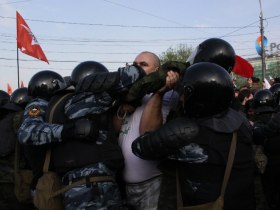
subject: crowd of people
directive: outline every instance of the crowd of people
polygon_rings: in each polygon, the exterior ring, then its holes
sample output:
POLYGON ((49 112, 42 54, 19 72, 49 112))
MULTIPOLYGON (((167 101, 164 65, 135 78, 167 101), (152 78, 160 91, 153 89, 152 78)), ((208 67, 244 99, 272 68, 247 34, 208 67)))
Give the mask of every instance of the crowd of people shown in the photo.
POLYGON ((37 205, 38 183, 44 173, 47 156, 49 160, 48 170, 57 173, 62 185, 59 195, 62 205, 61 209, 70 210, 90 209, 95 210, 175 210, 183 206, 193 206, 214 201, 220 196, 224 210, 273 210, 280 209, 280 183, 278 179, 280 172, 280 161, 278 137, 280 130, 280 114, 278 114, 280 97, 280 83, 275 82, 268 90, 253 85, 258 82, 255 77, 248 79, 248 84, 237 88, 230 73, 235 63, 235 51, 229 43, 219 38, 211 38, 202 42, 184 62, 171 61, 161 64, 159 57, 152 52, 144 51, 136 56, 132 65, 127 65, 111 72, 102 64, 97 61, 84 61, 77 65, 68 77, 63 77, 55 71, 43 70, 36 73, 30 80, 27 88, 19 88, 10 95, 0 90, 0 209, 43 209, 37 205), (23 203, 15 192, 19 190, 14 177, 19 168, 31 171, 32 176, 28 188, 31 199, 23 203), (230 174, 226 175, 229 160, 234 161, 230 168, 230 174), (228 181, 224 183, 224 177, 228 177, 228 181))

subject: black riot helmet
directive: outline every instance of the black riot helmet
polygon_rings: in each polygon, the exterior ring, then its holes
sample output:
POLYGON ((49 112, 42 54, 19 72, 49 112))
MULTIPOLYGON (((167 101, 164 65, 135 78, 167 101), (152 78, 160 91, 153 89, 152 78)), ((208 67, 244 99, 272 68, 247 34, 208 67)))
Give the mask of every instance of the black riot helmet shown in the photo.
POLYGON ((47 100, 57 92, 57 91, 65 89, 67 85, 63 77, 59 74, 53 71, 47 70, 43 70, 33 75, 29 82, 28 87, 28 95, 33 97, 34 98, 39 97, 47 100))
POLYGON ((73 70, 71 76, 71 81, 73 85, 77 85, 79 81, 80 81, 87 76, 96 73, 100 73, 109 72, 107 68, 102 64, 98 62, 94 61, 84 61, 77 65, 73 70))
POLYGON ((187 62, 191 65, 200 62, 208 62, 215 63, 223 67, 226 71, 230 73, 233 68, 234 67, 236 54, 233 48, 229 43, 222 39, 218 38, 211 38, 204 41, 198 45, 192 54, 188 57, 187 62))
POLYGON ((254 111, 256 114, 268 112, 274 112, 274 102, 273 95, 271 91, 267 89, 260 89, 262 90, 258 90, 254 95, 253 100, 253 107, 254 111))
POLYGON ((268 89, 272 92, 274 100, 274 105, 276 106, 280 105, 279 103, 280 101, 280 83, 276 83, 272 85, 272 86, 268 89))
POLYGON ((230 76, 225 69, 218 65, 213 63, 207 62, 200 62, 189 67, 185 73, 182 81, 184 89, 184 111, 187 116, 192 117, 206 117, 216 115, 225 112, 229 107, 233 99, 234 93, 234 89, 232 81, 230 76))
POLYGON ((2 106, 9 102, 10 100, 10 95, 6 92, 2 90, 0 90, 0 106, 2 106))
POLYGON ((24 87, 20 88, 19 88, 12 92, 14 93, 11 94, 10 101, 21 106, 25 107, 30 100, 31 99, 29 95, 28 94, 28 88, 24 87))

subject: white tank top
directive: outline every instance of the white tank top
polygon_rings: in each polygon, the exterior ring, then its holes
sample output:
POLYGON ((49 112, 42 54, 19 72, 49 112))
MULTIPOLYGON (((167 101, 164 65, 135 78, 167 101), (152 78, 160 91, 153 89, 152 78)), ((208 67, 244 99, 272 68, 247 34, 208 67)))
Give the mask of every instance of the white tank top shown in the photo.
MULTIPOLYGON (((120 132, 119 139, 119 144, 122 150, 124 156, 125 162, 125 166, 124 170, 123 175, 125 182, 130 183, 136 183, 145 181, 161 174, 157 167, 157 161, 143 160, 133 154, 131 147, 133 141, 140 135, 139 130, 140 120, 145 106, 147 102, 151 95, 146 95, 142 101, 142 106, 138 107, 133 114, 125 118, 120 132)), ((162 111, 163 122, 165 122, 171 107, 171 103, 175 100, 177 96, 174 91, 169 91, 163 96, 162 111)))

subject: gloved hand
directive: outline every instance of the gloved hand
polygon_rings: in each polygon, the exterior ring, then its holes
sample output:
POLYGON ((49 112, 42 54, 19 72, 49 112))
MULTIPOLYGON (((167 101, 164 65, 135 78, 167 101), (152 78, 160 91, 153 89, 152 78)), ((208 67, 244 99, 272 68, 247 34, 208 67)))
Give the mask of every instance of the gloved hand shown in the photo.
POLYGON ((133 84, 138 80, 142 78, 142 77, 146 75, 145 71, 140 67, 136 65, 130 65, 128 66, 119 68, 118 70, 120 79, 123 86, 125 87, 129 87, 133 84))
POLYGON ((178 72, 181 75, 183 75, 186 69, 190 66, 189 63, 177 61, 168 61, 164 63, 161 67, 162 70, 166 72, 170 71, 171 70, 178 72))
POLYGON ((61 136, 64 142, 65 141, 69 140, 78 139, 88 141, 96 141, 96 140, 98 136, 98 129, 97 127, 93 125, 92 121, 91 121, 87 119, 79 119, 73 122, 66 123, 63 125, 63 129, 61 135, 61 136))
POLYGON ((155 92, 164 86, 166 81, 166 74, 164 71, 158 70, 160 71, 153 72, 145 76, 139 80, 134 83, 128 91, 123 100, 125 102, 131 102, 136 100, 140 98, 140 99, 145 95, 150 93, 155 92))

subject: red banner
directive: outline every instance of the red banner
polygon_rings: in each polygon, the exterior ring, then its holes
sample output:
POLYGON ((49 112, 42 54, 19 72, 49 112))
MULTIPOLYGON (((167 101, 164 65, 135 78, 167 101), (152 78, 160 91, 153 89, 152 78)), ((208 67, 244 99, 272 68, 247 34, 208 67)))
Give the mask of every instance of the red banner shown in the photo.
POLYGON ((40 60, 44 61, 48 63, 48 61, 45 55, 36 38, 27 24, 20 14, 17 12, 16 11, 17 29, 17 46, 21 51, 21 52, 36 58, 40 60))
POLYGON ((10 96, 11 95, 13 91, 12 92, 12 88, 10 84, 8 82, 7 87, 7 92, 10 96))
POLYGON ((234 67, 232 71, 233 72, 238 75, 243 77, 248 78, 252 77, 254 73, 254 69, 253 67, 248 61, 237 55, 236 56, 235 63, 234 67))
POLYGON ((24 84, 22 80, 20 86, 22 89, 24 86, 24 84))

